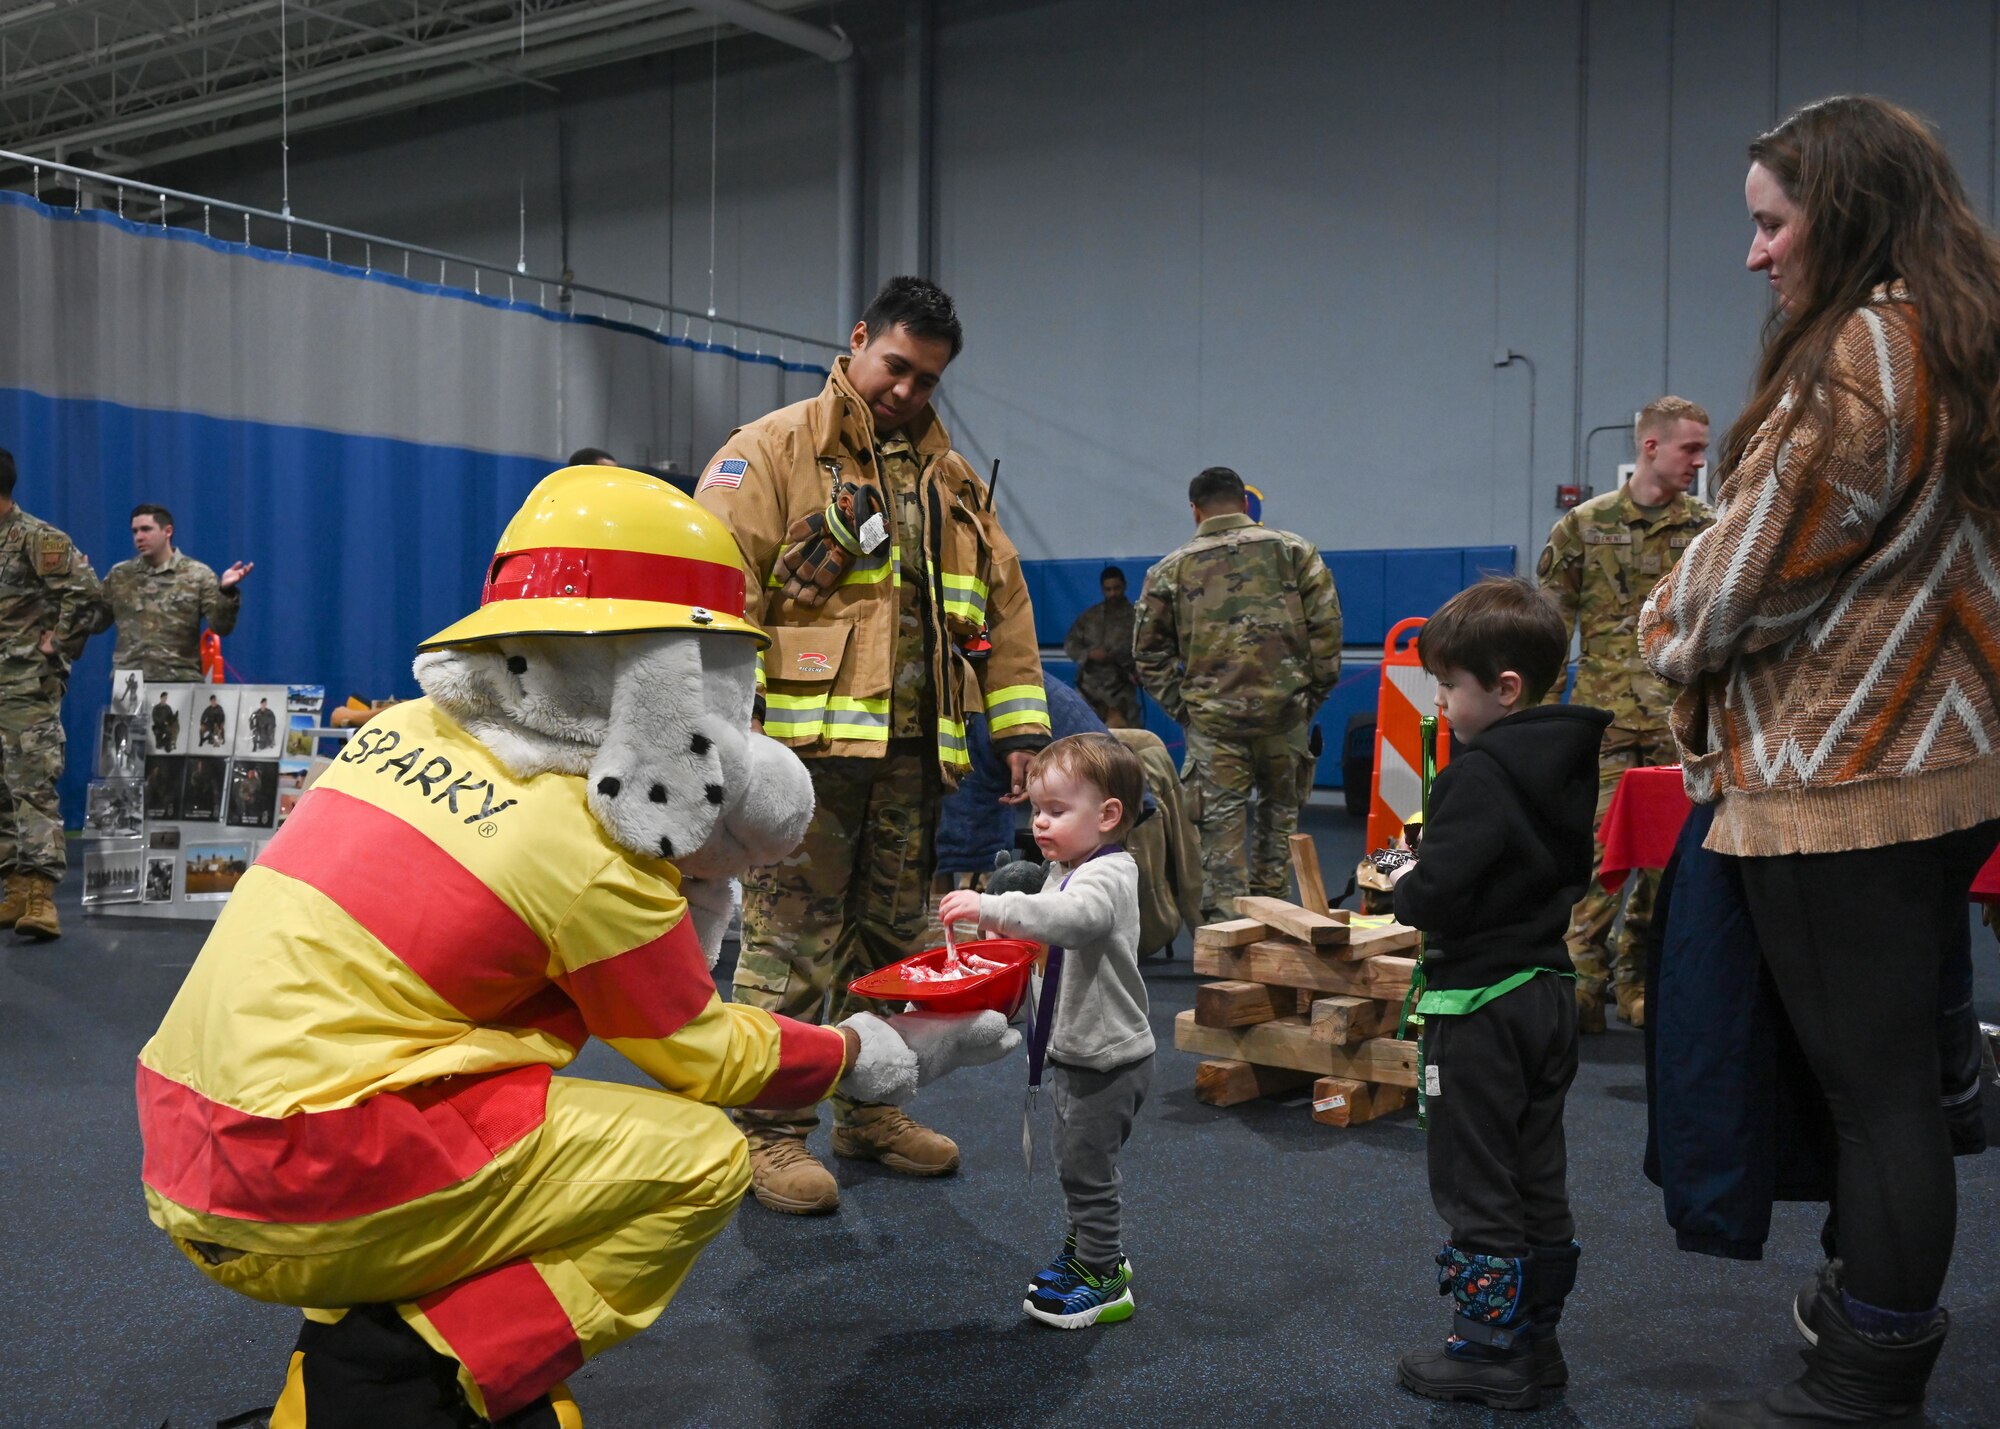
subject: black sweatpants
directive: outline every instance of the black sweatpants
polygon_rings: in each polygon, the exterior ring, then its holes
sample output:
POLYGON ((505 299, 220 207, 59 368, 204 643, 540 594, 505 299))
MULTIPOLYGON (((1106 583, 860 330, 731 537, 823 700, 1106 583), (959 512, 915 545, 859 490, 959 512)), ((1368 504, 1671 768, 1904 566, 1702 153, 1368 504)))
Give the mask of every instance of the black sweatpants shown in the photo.
POLYGON ((1942 957, 1964 938, 1969 884, 2000 838, 2000 820, 1938 838, 1857 851, 1738 859, 1744 891, 1765 961, 1801 1048, 1825 1094, 1837 1136, 1836 1207, 1846 1289, 1858 1300, 1895 1311, 1920 1311, 1936 1306, 1955 1238, 1956 1188, 1946 1116, 1940 1103, 1939 996, 1942 957))
POLYGON ((1532 1246, 1566 1245, 1575 1234, 1566 1191, 1567 1162, 1563 1118, 1566 1095, 1577 1071, 1577 1013, 1572 983, 1549 972, 1465 1015, 1425 1015, 1429 1179, 1435 1208, 1450 1228, 1452 1242, 1466 1252, 1509 1257, 1525 1255, 1532 1246))

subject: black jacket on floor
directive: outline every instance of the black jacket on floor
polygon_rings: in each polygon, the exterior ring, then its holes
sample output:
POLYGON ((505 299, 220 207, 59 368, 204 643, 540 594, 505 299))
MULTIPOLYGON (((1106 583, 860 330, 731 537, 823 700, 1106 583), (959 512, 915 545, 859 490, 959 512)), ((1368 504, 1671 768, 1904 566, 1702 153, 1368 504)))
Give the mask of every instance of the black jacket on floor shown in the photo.
POLYGON ((1460 749, 1436 778, 1416 865, 1394 888, 1395 917, 1426 932, 1425 980, 1433 990, 1488 987, 1527 967, 1573 971, 1563 940, 1572 910, 1587 885, 1592 863, 1600 743, 1611 716, 1605 711, 1575 706, 1538 706, 1507 716, 1460 749))

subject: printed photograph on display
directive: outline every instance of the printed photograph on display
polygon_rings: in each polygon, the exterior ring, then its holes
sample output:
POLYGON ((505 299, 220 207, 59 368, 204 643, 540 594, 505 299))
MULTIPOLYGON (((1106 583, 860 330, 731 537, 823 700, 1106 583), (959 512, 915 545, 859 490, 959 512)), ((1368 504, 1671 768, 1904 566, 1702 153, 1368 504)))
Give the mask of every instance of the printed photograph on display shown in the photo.
POLYGON ((300 789, 285 788, 281 786, 279 790, 276 818, 280 826, 291 815, 299 800, 303 797, 304 791, 300 789))
POLYGON ((142 718, 138 715, 107 710, 102 713, 95 771, 99 778, 140 778, 143 774, 147 745, 142 718))
POLYGON ((287 733, 283 754, 288 758, 309 759, 315 752, 317 741, 309 732, 312 728, 321 727, 326 699, 324 686, 294 685, 287 688, 285 725, 287 733))
POLYGON ((177 828, 169 827, 151 830, 148 837, 148 847, 154 850, 174 850, 179 848, 181 843, 181 831, 177 828))
POLYGON ((125 840, 85 840, 83 855, 84 879, 82 901, 84 905, 136 902, 140 900, 143 853, 142 842, 136 838, 125 840))
POLYGON ((176 857, 171 854, 151 854, 146 857, 142 901, 148 903, 171 903, 174 896, 176 857))
POLYGON ((196 686, 193 698, 195 717, 195 741, 192 753, 228 755, 234 740, 239 688, 225 685, 196 686))
POLYGON ((145 698, 145 680, 141 671, 134 669, 113 670, 111 708, 116 714, 135 715, 141 712, 145 698))
POLYGON ((278 790, 275 763, 262 760, 236 760, 232 765, 226 823, 234 826, 254 828, 271 828, 274 824, 278 790))
POLYGON ((252 861, 252 845, 247 842, 213 843, 204 841, 190 844, 185 853, 185 898, 189 901, 219 901, 227 898, 252 861))
POLYGON ((285 687, 246 686, 241 688, 236 714, 233 752, 238 759, 275 759, 280 756, 279 737, 280 724, 285 712, 285 687))
POLYGON ((229 760, 220 757, 193 755, 187 758, 181 805, 180 819, 192 822, 219 821, 222 816, 229 760))
POLYGON ((186 756, 150 753, 145 762, 144 795, 144 816, 152 820, 176 820, 181 817, 183 784, 185 776, 186 756))
POLYGON ((195 734, 191 703, 197 687, 189 684, 164 684, 150 687, 145 692, 145 724, 151 752, 162 754, 185 754, 193 749, 195 734))
POLYGON ((143 832, 144 798, 141 784, 138 780, 117 779, 95 782, 88 786, 85 818, 86 832, 101 837, 136 837, 143 832))

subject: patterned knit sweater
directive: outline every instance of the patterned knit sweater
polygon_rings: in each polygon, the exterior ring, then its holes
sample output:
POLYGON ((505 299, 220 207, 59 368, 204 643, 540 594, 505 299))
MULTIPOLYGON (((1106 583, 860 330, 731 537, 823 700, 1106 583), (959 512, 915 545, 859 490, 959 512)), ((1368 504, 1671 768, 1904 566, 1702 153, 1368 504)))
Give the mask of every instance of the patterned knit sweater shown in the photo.
POLYGON ((1640 620, 1643 653, 1654 671, 1685 686, 1671 713, 1689 796, 1699 803, 1721 802, 1706 846, 1737 857, 1829 852, 1926 839, 2000 816, 2000 759, 1992 751, 2000 716, 2000 524, 1968 511, 1945 482, 1942 423, 1929 432, 1933 398, 1921 361, 1915 314, 1900 286, 1880 289, 1840 329, 1829 370, 1829 433, 1809 415, 1780 443, 1783 402, 1723 480, 1717 524, 1698 537, 1648 600, 1640 620), (1826 458, 1810 476, 1803 455, 1824 450, 1826 458))

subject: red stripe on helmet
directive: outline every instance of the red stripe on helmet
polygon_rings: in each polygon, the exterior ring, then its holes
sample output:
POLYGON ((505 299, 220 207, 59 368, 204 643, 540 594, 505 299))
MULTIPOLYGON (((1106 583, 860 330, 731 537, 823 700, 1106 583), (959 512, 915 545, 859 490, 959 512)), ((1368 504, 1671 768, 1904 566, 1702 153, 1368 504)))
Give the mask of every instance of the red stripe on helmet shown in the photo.
POLYGON ((481 607, 497 601, 560 598, 623 599, 697 606, 739 618, 746 612, 745 574, 736 566, 675 555, 601 548, 543 547, 504 553, 495 557, 481 596, 481 607))

